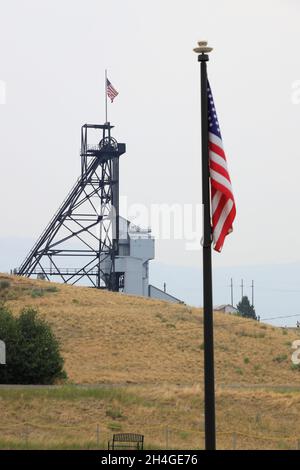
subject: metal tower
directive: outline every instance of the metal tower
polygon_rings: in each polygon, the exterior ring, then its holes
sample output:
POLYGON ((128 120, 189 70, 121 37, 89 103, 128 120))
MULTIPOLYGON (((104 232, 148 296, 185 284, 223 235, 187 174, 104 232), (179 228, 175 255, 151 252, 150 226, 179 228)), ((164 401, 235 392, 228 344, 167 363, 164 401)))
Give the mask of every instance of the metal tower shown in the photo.
POLYGON ((34 246, 19 269, 15 270, 16 274, 29 277, 35 275, 49 280, 53 275, 59 278, 65 283, 75 284, 84 277, 91 286, 117 291, 122 287, 123 273, 115 273, 115 258, 118 254, 119 240, 119 157, 126 152, 125 144, 118 143, 111 135, 112 126, 107 123, 103 125, 84 124, 81 129, 81 175, 68 195, 34 246), (99 132, 103 133, 99 143, 99 132))

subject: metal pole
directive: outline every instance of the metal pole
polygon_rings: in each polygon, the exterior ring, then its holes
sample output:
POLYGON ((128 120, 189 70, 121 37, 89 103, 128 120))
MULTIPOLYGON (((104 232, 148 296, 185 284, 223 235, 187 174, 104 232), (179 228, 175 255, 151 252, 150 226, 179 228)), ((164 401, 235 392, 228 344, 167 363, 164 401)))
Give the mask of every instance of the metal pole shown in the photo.
POLYGON ((241 287, 240 285, 241 289, 241 299, 243 299, 244 293, 244 286, 243 279, 241 279, 241 287))
POLYGON ((252 290, 252 306, 254 306, 254 280, 252 280, 251 288, 252 290))
POLYGON ((109 122, 108 121, 108 117, 107 104, 107 70, 105 70, 105 123, 109 122))
POLYGON ((209 163, 208 134, 208 115, 207 68, 206 63, 209 59, 208 54, 212 49, 208 47, 206 42, 202 41, 197 44, 200 46, 193 50, 198 54, 198 60, 201 65, 201 115, 202 147, 202 192, 203 214, 203 300, 204 330, 204 369, 205 409, 205 446, 206 450, 216 450, 215 413, 215 395, 214 372, 214 352, 213 329, 213 313, 212 290, 212 272, 211 249, 212 240, 211 225, 210 196, 209 163))
POLYGON ((231 285, 230 283, 231 291, 231 304, 233 307, 233 280, 231 277, 231 285))

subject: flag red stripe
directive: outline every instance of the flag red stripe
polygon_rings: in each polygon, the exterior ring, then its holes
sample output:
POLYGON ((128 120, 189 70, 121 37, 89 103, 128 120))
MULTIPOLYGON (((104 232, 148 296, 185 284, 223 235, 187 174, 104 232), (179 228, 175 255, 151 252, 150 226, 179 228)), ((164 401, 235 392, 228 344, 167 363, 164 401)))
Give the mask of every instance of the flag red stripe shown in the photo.
POLYGON ((225 239, 225 238, 228 234, 232 232, 232 227, 236 214, 236 208, 234 204, 223 226, 222 231, 214 247, 215 250, 221 252, 225 239))
POLYGON ((233 195, 231 191, 226 187, 218 182, 214 179, 211 179, 211 186, 215 188, 215 189, 220 191, 226 195, 228 199, 232 199, 234 201, 233 195))
POLYGON ((217 206, 213 212, 212 217, 212 222, 214 227, 216 226, 218 222, 227 200, 226 196, 223 193, 217 206))
POLYGON ((216 144, 210 141, 209 142, 209 149, 211 150, 220 156, 224 158, 225 162, 226 161, 226 157, 223 149, 216 144))
POLYGON ((231 183, 229 174, 227 170, 216 162, 214 160, 210 159, 210 168, 214 170, 218 173, 225 177, 228 181, 230 183, 231 183))

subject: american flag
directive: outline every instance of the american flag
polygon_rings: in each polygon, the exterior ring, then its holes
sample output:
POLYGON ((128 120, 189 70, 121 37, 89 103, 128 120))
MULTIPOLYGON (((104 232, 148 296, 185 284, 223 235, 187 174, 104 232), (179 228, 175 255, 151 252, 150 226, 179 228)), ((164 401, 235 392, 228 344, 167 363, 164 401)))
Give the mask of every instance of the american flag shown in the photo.
POLYGON ((210 170, 211 192, 212 220, 212 226, 213 244, 215 250, 221 252, 225 238, 233 229, 233 223, 236 213, 236 209, 230 177, 228 171, 225 153, 224 153, 221 135, 215 107, 210 86, 208 81, 207 93, 208 91, 208 129, 209 151, 209 162, 210 170))
POLYGON ((116 89, 112 86, 111 82, 107 79, 106 80, 106 88, 108 97, 112 100, 110 101, 113 102, 114 98, 119 94, 116 89))

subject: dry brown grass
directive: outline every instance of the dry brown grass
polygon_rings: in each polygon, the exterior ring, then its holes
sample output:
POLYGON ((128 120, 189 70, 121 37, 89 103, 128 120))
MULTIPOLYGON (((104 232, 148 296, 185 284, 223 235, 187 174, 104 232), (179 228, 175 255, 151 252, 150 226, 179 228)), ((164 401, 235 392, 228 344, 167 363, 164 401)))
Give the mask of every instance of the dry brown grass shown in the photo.
MULTIPOLYGON (((171 431, 169 436, 170 448, 200 448, 203 442, 203 395, 201 387, 203 376, 203 321, 201 309, 81 287, 75 287, 1 275, 0 280, 9 278, 10 286, 5 295, 7 304, 16 315, 25 306, 35 307, 50 324, 60 341, 66 369, 70 382, 80 384, 119 384, 106 396, 81 396, 73 386, 75 397, 37 394, 26 391, 21 395, 9 397, 0 389, 1 428, 2 440, 0 447, 26 444, 39 447, 96 446, 96 425, 100 424, 100 439, 102 447, 115 429, 145 433, 147 445, 156 448, 165 448, 167 426, 171 431), (57 287, 58 292, 46 292, 40 297, 32 296, 33 289, 44 289, 49 285, 57 287), (115 396, 113 390, 120 390, 121 395, 115 396), (128 399, 122 398, 122 393, 133 397, 128 399)), ((300 372, 291 368, 291 342, 299 337, 297 330, 285 330, 219 313, 215 315, 215 346, 217 402, 218 448, 232 448, 234 431, 238 448, 294 448, 300 435, 300 398, 297 392, 282 393, 276 390, 276 384, 300 386, 300 372), (275 389, 268 390, 267 384, 275 389)))
MULTIPOLYGON (((54 284, 59 292, 47 293, 41 297, 31 297, 32 289, 48 287, 50 283, 9 276, 13 299, 6 302, 16 315, 25 305, 37 308, 42 316, 50 323, 60 341, 69 379, 76 383, 156 383, 191 384, 200 382, 203 374, 203 353, 202 349, 203 335, 202 314, 201 310, 182 305, 176 305, 165 302, 113 293, 89 288, 54 284)), ((236 383, 249 384, 279 384, 300 383, 300 372, 291 369, 291 342, 298 337, 297 331, 285 330, 216 312, 215 317, 215 344, 216 378, 217 384, 232 384, 236 383)))
MULTIPOLYGON (((181 387, 174 385, 155 386, 145 385, 143 387, 125 386, 118 388, 107 388, 105 393, 100 389, 89 389, 86 396, 85 389, 72 387, 70 394, 63 389, 46 393, 46 389, 39 390, 18 389, 10 390, 0 389, 1 431, 0 447, 63 448, 81 447, 86 448, 106 448, 107 442, 113 432, 139 432, 144 434, 147 448, 166 449, 166 432, 170 449, 203 449, 203 394, 199 386, 181 387), (99 444, 97 444, 97 424, 100 432, 99 444)), ((298 417, 300 412, 300 393, 277 393, 270 391, 232 391, 217 390, 216 398, 217 408, 217 445, 219 449, 231 449, 235 440, 237 449, 297 449, 300 432, 300 425, 298 417)))

